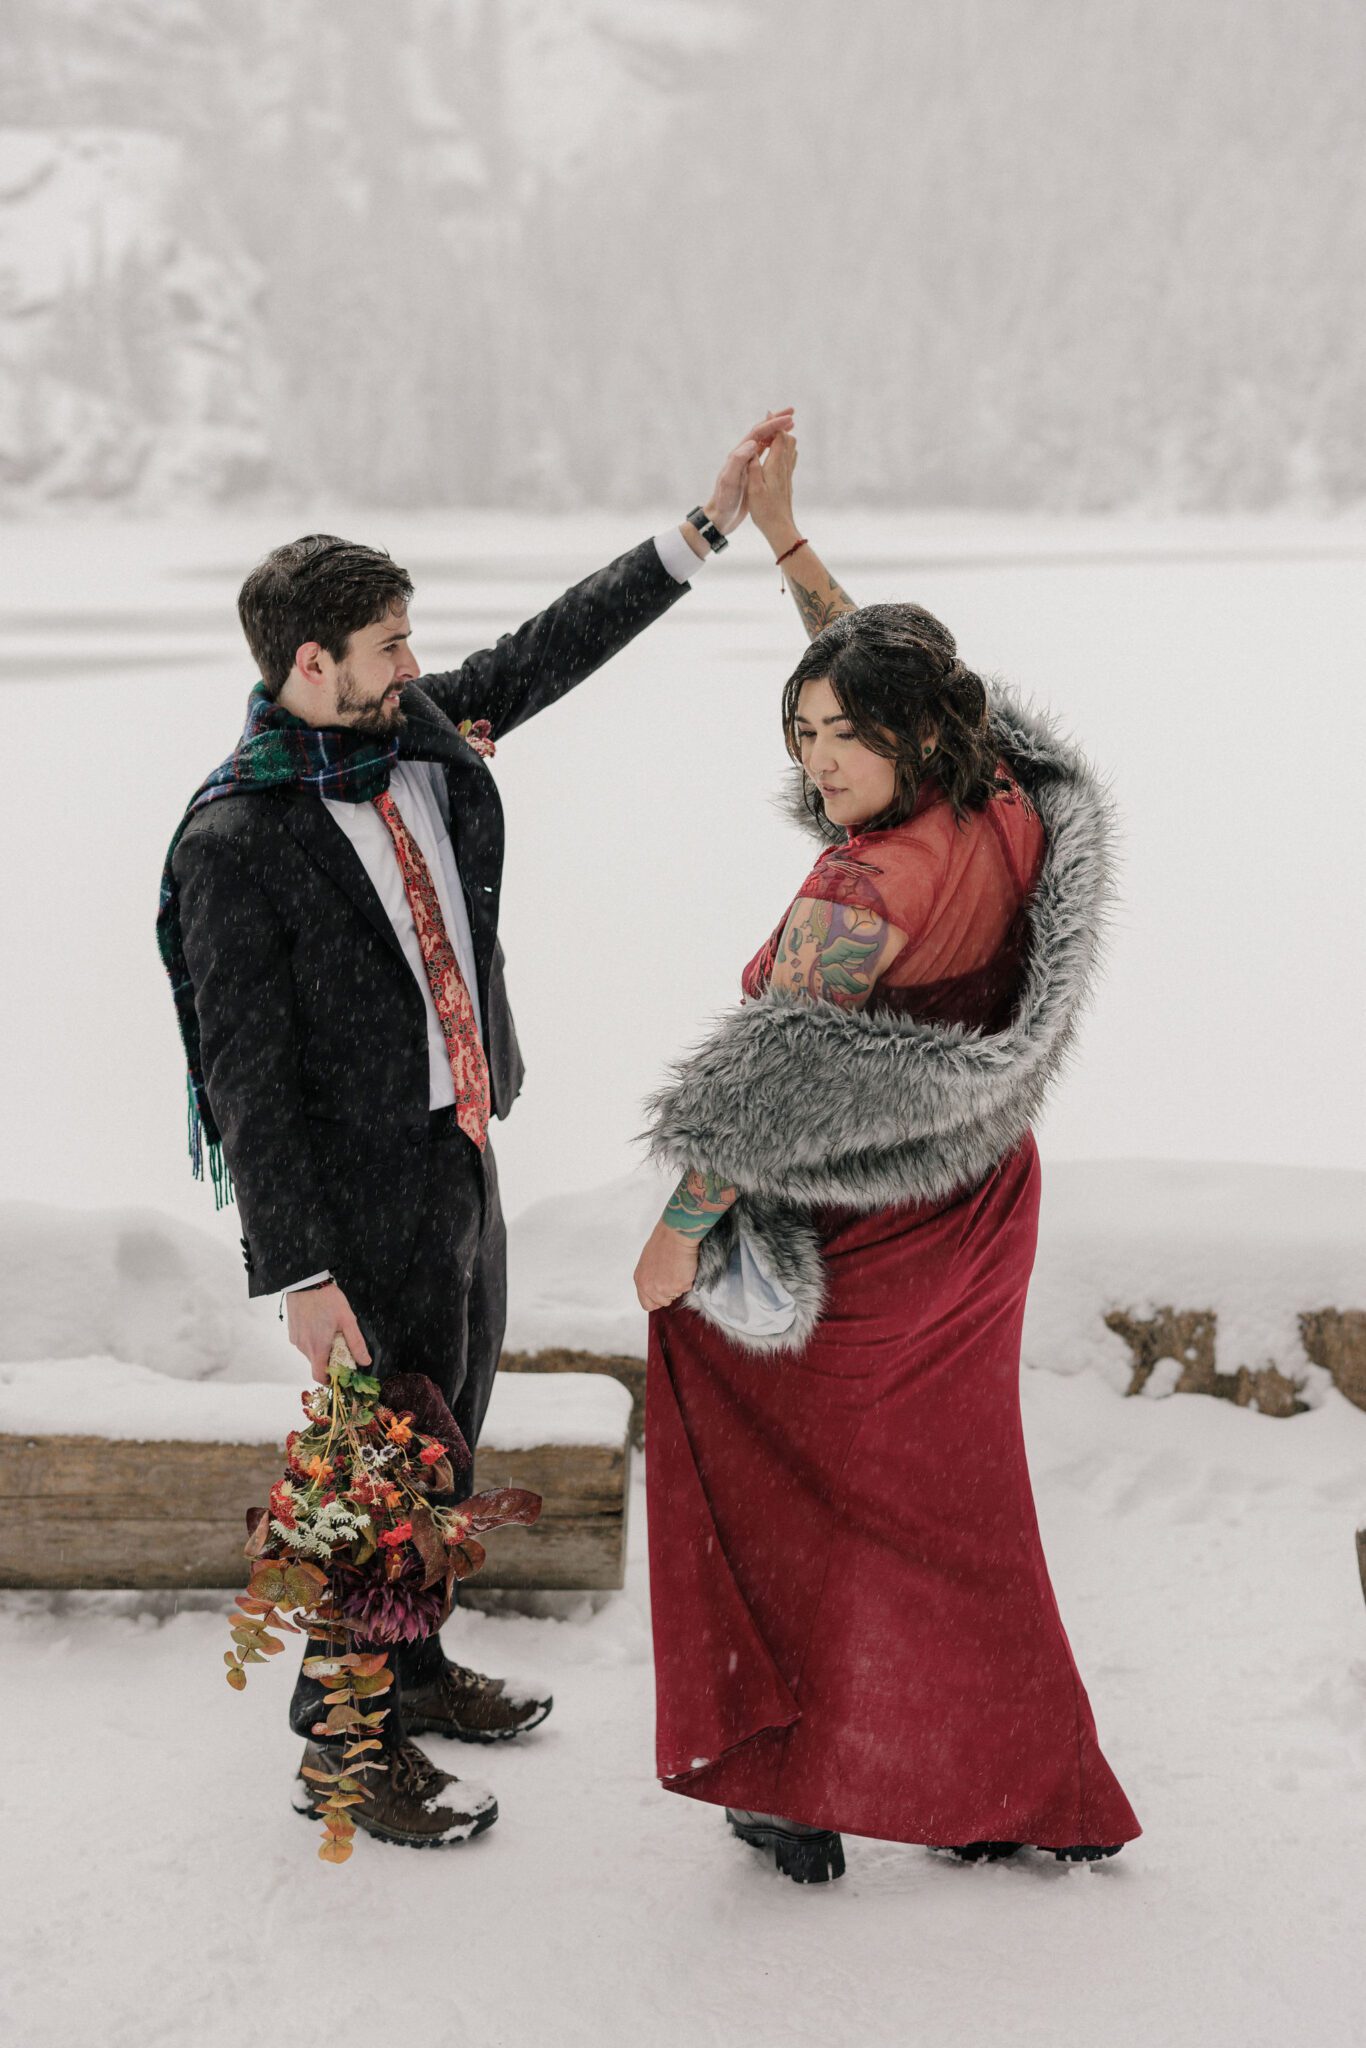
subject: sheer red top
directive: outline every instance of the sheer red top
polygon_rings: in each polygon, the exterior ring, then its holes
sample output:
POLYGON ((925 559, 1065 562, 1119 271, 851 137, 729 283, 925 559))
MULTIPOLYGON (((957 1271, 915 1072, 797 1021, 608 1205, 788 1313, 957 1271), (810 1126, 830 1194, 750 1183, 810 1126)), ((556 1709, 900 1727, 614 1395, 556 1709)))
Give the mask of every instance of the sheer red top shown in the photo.
MULTIPOLYGON (((1037 813, 1016 781, 1002 768, 1000 790, 981 811, 968 813, 960 824, 935 777, 924 778, 913 814, 896 827, 861 833, 824 850, 794 898, 813 898, 865 908, 907 935, 908 942, 877 983, 866 1008, 912 1015, 923 1020, 1001 1031, 1011 1020, 1021 991, 1028 949, 1028 899, 1043 860, 1044 834, 1037 813)), ((756 997, 767 988, 791 906, 768 941, 743 972, 744 995, 756 997)))

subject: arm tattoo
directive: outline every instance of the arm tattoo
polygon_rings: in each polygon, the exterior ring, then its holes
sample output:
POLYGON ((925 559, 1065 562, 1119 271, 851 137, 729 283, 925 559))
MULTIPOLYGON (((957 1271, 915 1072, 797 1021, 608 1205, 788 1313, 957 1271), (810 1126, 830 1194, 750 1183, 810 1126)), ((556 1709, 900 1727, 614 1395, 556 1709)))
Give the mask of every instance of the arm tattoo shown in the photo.
POLYGON ((823 596, 814 588, 808 587, 789 577, 788 582, 808 637, 813 638, 839 614, 856 608, 853 600, 837 581, 826 573, 827 595, 823 596))
POLYGON ((864 908, 816 899, 801 899, 783 933, 775 961, 774 983, 846 1007, 863 1007, 876 983, 878 963, 890 929, 883 920, 864 908))
POLYGON ((664 1211, 663 1222, 695 1242, 706 1236, 737 1198, 737 1188, 724 1182, 715 1174, 692 1169, 682 1176, 664 1211))

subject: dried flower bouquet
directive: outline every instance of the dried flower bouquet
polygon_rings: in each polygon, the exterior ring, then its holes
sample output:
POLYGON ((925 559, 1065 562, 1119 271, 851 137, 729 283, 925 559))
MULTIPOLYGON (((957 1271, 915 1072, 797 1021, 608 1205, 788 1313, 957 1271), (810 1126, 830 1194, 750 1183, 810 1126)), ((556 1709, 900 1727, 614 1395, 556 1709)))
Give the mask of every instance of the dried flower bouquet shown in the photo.
POLYGON ((274 1630, 305 1634, 322 1648, 303 1663, 305 1672, 325 1685, 326 1718, 313 1726, 315 1737, 342 1747, 336 1771, 305 1770, 327 1790, 318 1810, 325 1829, 319 1857, 340 1864, 352 1854, 352 1810, 369 1796, 367 1777, 386 1768, 380 1730, 388 1710, 377 1704, 393 1684, 385 1646, 434 1634, 449 1612, 454 1585, 478 1570, 486 1555, 478 1534, 508 1523, 534 1523, 541 1510, 541 1496, 521 1489, 498 1489, 450 1506, 434 1500, 470 1473, 470 1455, 454 1419, 429 1379, 407 1374, 383 1382, 361 1371, 339 1336, 329 1359, 328 1380, 302 1395, 305 1425, 285 1440, 286 1471, 272 1489, 268 1506, 249 1510, 246 1554, 252 1561, 248 1585, 230 1619, 235 1649, 224 1653, 228 1684, 241 1691, 246 1685, 246 1666, 279 1653, 286 1646, 274 1630))

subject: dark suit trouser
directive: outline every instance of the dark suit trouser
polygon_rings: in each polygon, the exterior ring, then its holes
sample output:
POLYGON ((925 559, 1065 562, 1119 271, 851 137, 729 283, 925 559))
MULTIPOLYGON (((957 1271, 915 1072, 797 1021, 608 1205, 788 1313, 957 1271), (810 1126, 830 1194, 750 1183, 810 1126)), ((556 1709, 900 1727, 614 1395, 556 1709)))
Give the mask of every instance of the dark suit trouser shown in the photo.
MULTIPOLYGON (((402 1271, 376 1272, 366 1261, 364 1216, 357 1218, 354 1252, 336 1267, 336 1276, 359 1321, 380 1379, 399 1372, 425 1373, 443 1394, 472 1452, 481 1431, 501 1353, 506 1315, 506 1234, 491 1143, 482 1155, 459 1127, 452 1109, 434 1112, 429 1122, 421 1210, 408 1260, 402 1271)), ((439 1635, 388 1652, 396 1679, 383 1732, 391 1743, 401 1735, 401 1690, 404 1679, 415 1683, 441 1664, 439 1635)), ((290 1725, 303 1736, 323 1714, 321 1684, 300 1674, 290 1705, 290 1725)), ((471 1482, 445 1498, 454 1502, 469 1495, 471 1482)))

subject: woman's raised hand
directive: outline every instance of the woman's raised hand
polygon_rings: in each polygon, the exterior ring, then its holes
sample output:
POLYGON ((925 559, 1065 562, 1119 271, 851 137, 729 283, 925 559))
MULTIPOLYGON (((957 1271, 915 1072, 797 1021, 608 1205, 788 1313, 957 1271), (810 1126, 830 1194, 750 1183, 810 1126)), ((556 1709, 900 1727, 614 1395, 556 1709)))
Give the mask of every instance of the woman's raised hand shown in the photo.
POLYGON ((791 432, 783 431, 774 436, 765 454, 754 454, 749 463, 746 482, 749 512, 754 524, 764 534, 775 554, 781 554, 800 537, 793 514, 793 474, 797 458, 797 443, 791 432))
POLYGON ((705 509, 722 533, 728 534, 741 524, 748 509, 748 480, 751 466, 761 453, 781 435, 790 432, 793 416, 791 407, 767 414, 764 420, 752 427, 725 459, 705 509))

